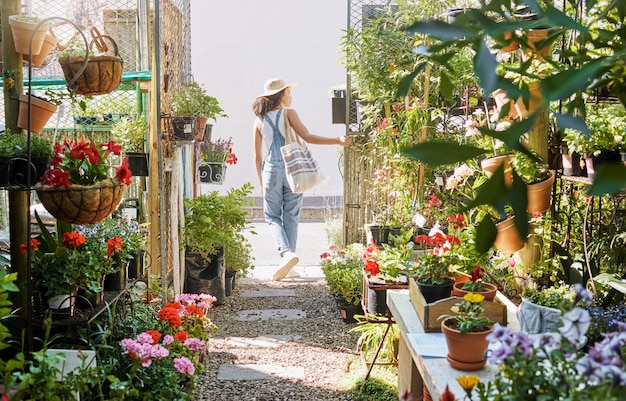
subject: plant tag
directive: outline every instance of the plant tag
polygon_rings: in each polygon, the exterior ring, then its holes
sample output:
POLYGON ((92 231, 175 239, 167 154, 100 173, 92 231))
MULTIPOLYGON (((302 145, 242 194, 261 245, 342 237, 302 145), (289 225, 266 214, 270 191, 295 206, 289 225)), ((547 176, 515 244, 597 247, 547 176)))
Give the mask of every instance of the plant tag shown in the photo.
POLYGON ((444 185, 444 181, 442 176, 438 175, 436 177, 436 183, 438 186, 442 186, 444 185))
POLYGON ((184 133, 188 134, 192 132, 192 124, 185 124, 184 127, 184 133))

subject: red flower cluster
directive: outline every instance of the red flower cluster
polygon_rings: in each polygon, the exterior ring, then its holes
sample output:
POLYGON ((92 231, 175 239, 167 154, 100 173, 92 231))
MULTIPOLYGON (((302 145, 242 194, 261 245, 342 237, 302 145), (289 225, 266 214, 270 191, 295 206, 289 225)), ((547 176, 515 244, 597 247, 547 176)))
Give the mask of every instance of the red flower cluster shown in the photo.
POLYGON ((108 247, 106 255, 108 257, 110 257, 121 251, 123 246, 123 240, 118 236, 114 236, 107 241, 107 245, 108 247))
POLYGON ((236 164, 238 160, 237 156, 233 153, 232 148, 228 148, 228 154, 227 158, 225 162, 230 165, 232 165, 236 164))
MULTIPOLYGON (((68 187, 73 184, 82 185, 92 185, 109 177, 111 167, 108 160, 110 155, 120 156, 122 147, 113 141, 98 145, 93 141, 87 141, 84 137, 79 140, 71 141, 65 140, 61 143, 54 144, 55 155, 50 162, 50 169, 46 171, 41 180, 42 184, 57 187, 68 187)), ((128 168, 128 161, 125 157, 120 166, 115 168, 115 176, 119 182, 129 185, 132 174, 128 168)))
POLYGON ((480 266, 478 266, 473 270, 471 271, 470 276, 470 280, 475 283, 476 282, 484 277, 480 266))
POLYGON ((159 318, 163 321, 170 323, 173 327, 179 327, 183 324, 179 313, 179 309, 183 306, 177 302, 170 302, 163 307, 157 314, 159 318))
POLYGON ((187 331, 180 331, 182 332, 177 332, 174 336, 175 339, 182 343, 183 342, 189 338, 189 335, 187 331))
POLYGON ((146 330, 145 334, 146 333, 148 334, 152 337, 153 341, 153 344, 159 343, 158 342, 162 335, 156 330, 146 330))
POLYGON ((61 240, 64 245, 69 248, 76 248, 79 246, 83 245, 86 241, 85 237, 81 234, 72 230, 71 232, 67 232, 63 233, 61 240))
POLYGON ((369 272, 371 276, 377 276, 380 272, 380 267, 377 261, 372 258, 379 250, 378 246, 373 243, 368 246, 363 254, 361 260, 365 263, 364 270, 369 272))

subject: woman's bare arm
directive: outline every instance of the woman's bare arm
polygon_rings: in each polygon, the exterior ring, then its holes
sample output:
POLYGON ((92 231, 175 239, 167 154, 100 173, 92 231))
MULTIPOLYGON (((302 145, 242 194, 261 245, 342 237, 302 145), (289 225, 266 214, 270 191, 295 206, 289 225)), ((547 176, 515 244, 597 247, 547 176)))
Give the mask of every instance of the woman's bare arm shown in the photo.
POLYGON ((352 138, 348 136, 332 137, 326 137, 310 133, 307 127, 302 122, 297 113, 294 109, 286 109, 287 117, 288 115, 289 122, 295 133, 307 142, 313 144, 341 145, 345 147, 350 145, 352 142, 352 138))

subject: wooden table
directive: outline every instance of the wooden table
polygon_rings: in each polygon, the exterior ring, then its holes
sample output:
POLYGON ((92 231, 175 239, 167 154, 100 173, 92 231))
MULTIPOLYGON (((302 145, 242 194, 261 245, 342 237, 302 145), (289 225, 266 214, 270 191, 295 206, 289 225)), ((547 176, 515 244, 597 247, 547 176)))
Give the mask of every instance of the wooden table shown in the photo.
MULTIPOLYGON (((421 400, 425 386, 433 400, 439 400, 447 385, 458 400, 464 399, 465 393, 456 380, 457 376, 473 374, 479 377, 480 381, 488 381, 495 377, 496 367, 488 364, 481 370, 474 372, 466 372, 453 369, 445 358, 425 357, 419 354, 410 338, 412 334, 425 333, 414 307, 409 298, 408 290, 392 290, 387 293, 387 305, 397 324, 401 334, 399 343, 398 364, 398 393, 401 397, 407 390, 412 395, 414 400, 421 400)), ((437 336, 441 333, 428 333, 427 336, 437 336)))

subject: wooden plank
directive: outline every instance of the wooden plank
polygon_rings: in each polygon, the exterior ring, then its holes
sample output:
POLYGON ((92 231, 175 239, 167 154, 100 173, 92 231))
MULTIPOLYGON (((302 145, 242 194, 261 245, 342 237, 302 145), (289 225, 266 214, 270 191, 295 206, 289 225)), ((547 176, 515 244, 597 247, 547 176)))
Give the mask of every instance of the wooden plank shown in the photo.
MULTIPOLYGON (((463 299, 459 297, 450 297, 431 303, 427 303, 417 285, 414 277, 409 280, 409 296, 410 300, 413 305, 423 327, 425 332, 440 332, 441 321, 438 317, 448 314, 456 314, 452 308, 463 299)), ((507 325, 507 307, 499 303, 488 301, 483 301, 482 306, 486 309, 483 315, 488 317, 492 320, 503 325, 507 325)))

